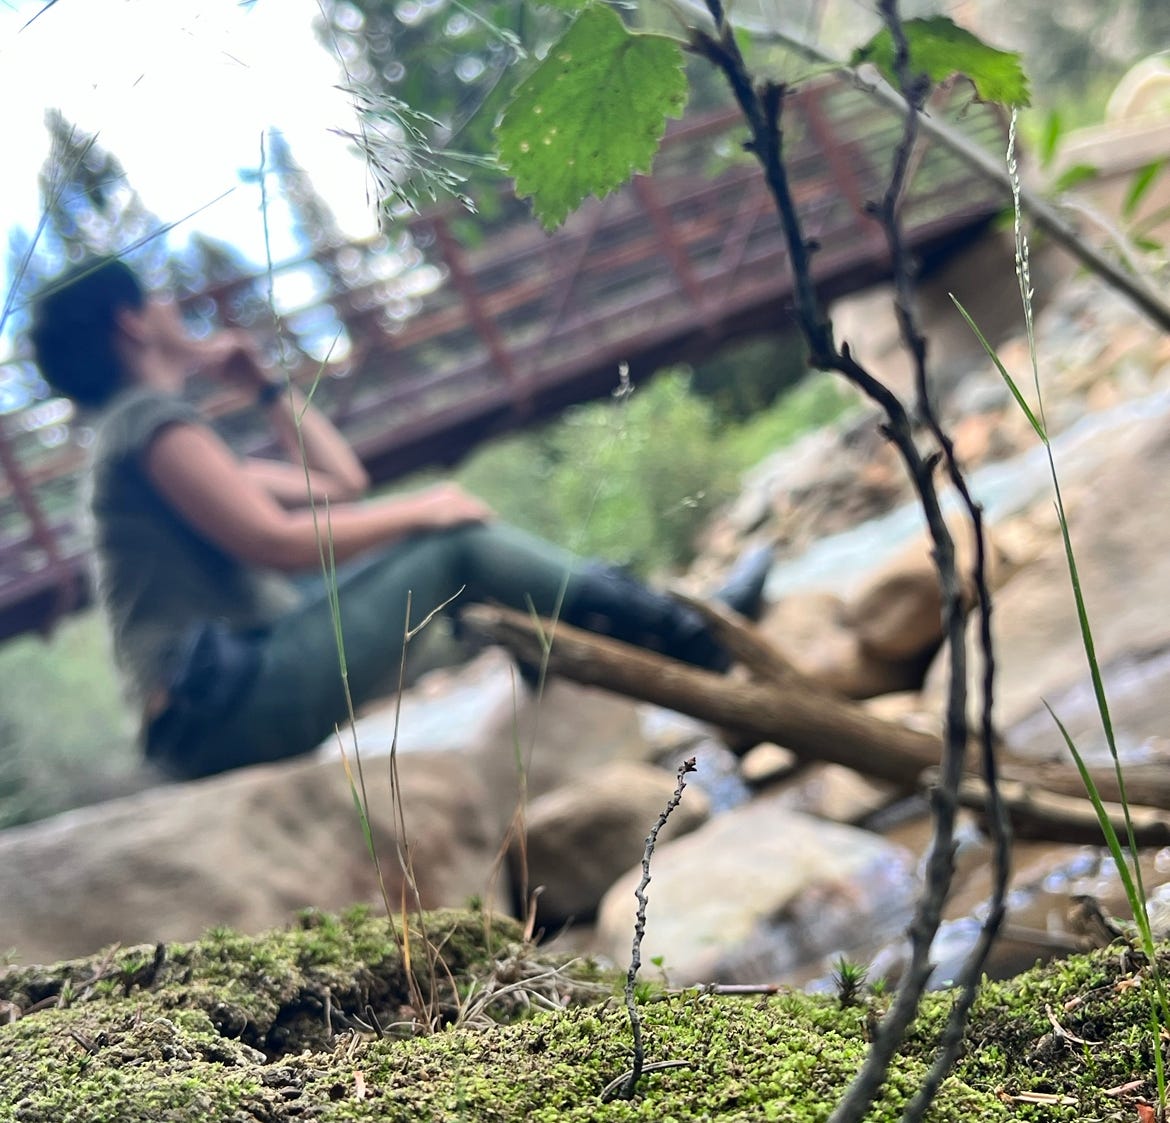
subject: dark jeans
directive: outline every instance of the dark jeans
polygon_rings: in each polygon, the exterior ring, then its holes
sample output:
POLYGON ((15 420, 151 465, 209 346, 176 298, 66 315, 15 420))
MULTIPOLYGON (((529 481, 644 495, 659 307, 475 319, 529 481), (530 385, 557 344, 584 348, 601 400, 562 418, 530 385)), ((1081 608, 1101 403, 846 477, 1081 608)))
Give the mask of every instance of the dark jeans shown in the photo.
MULTIPOLYGON (((454 606, 466 602, 493 601, 524 610, 530 602, 543 615, 553 614, 578 565, 570 553, 504 524, 493 523, 419 535, 340 570, 337 579, 337 598, 350 694, 355 707, 394 686, 402 657, 408 596, 411 628, 458 593, 454 606)), ((225 714, 203 727, 172 719, 148 742, 147 751, 156 763, 173 775, 190 778, 303 754, 322 742, 349 715, 337 648, 337 630, 324 582, 255 641, 259 646, 259 668, 251 684, 225 714)))

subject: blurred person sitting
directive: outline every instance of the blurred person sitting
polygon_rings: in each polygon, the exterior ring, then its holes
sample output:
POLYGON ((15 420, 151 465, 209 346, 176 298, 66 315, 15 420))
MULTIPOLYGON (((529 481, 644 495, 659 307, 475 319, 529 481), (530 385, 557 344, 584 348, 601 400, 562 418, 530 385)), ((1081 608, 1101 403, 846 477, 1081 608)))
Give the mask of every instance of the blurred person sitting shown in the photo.
MULTIPOLYGON (((409 593, 412 626, 440 606, 488 600, 559 619, 718 672, 731 662, 694 611, 665 594, 649 589, 613 566, 587 561, 501 522, 482 501, 448 482, 408 495, 359 501, 369 486, 368 473, 340 433, 294 389, 273 378, 252 338, 240 330, 224 330, 201 339, 189 333, 175 300, 146 292, 133 270, 115 257, 85 262, 48 287, 36 301, 32 337, 37 363, 50 386, 82 407, 98 411, 85 491, 92 524, 97 597, 111 628, 114 654, 133 704, 143 711, 142 746, 147 757, 172 776, 190 778, 305 753, 321 743, 348 714, 328 584, 320 571, 321 535, 338 566, 335 585, 352 701, 357 707, 394 685, 403 651, 409 593), (238 457, 182 393, 195 372, 248 393, 270 423, 286 461, 238 457), (328 518, 311 510, 328 502, 328 518)), ((746 560, 720 599, 750 616, 758 606, 769 558, 759 553, 746 560)))

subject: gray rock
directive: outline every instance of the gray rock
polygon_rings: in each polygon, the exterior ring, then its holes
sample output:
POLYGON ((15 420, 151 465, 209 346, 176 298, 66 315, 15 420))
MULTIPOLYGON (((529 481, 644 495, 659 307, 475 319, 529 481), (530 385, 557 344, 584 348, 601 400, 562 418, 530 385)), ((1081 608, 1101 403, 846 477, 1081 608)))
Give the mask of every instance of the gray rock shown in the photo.
MULTIPOLYGON (((1094 632, 1097 655, 1115 689, 1113 721, 1132 743, 1165 735, 1170 712, 1162 703, 1169 667, 1159 667, 1159 654, 1170 648, 1170 523, 1159 514, 1170 506, 1170 434, 1165 413, 1170 400, 1162 400, 1161 411, 1121 418, 1109 427, 1088 431, 1058 462, 1080 576, 1094 632)), ((1100 740, 1099 723, 1089 704, 1086 662, 1050 493, 1038 499, 1032 525, 1046 524, 1046 542, 1033 544, 1033 558, 995 594, 993 621, 997 660, 996 715, 1014 750, 1040 756, 1066 755, 1063 741, 1042 704, 1046 698, 1063 717, 1082 714, 1070 727, 1078 744, 1093 750, 1100 740)), ((928 707, 940 712, 949 666, 944 652, 928 674, 924 694, 928 707)), ((974 688, 981 667, 976 659, 970 665, 970 688, 974 688)))
MULTIPOLYGON (((335 742, 308 758, 247 769, 192 783, 168 785, 0 833, 0 952, 11 948, 20 958, 46 961, 90 953, 115 940, 126 944, 193 938, 211 925, 229 925, 250 933, 282 924, 303 906, 333 909, 382 898, 335 742)), ((521 791, 521 764, 531 793, 555 788, 613 758, 643 756, 653 751, 640 731, 636 708, 630 701, 565 682, 551 683, 539 700, 517 682, 507 658, 498 651, 485 653, 462 674, 439 672, 404 694, 399 721, 398 775, 409 850, 424 906, 462 905, 472 896, 486 896, 505 908, 508 886, 498 875, 498 856, 521 791)), ((387 754, 394 739, 395 706, 393 701, 357 722, 372 831, 390 899, 397 908, 402 887, 387 754)), ((350 735, 342 740, 353 761, 350 735)))
MULTIPOLYGON (((537 902, 537 921, 547 928, 593 917, 605 892, 618 876, 641 858, 646 837, 675 789, 676 778, 663 769, 626 762, 615 762, 566 787, 555 790, 534 801, 528 810, 526 849, 514 841, 510 853, 518 883, 521 866, 526 858, 528 886, 543 887, 537 902)), ((699 827, 709 816, 709 802, 701 791, 689 790, 660 835, 665 841, 699 827)))
MULTIPOLYGON (((831 952, 844 951, 881 931, 897 932, 907 922, 915 888, 911 857, 905 850, 869 833, 784 810, 777 798, 761 798, 710 821, 698 830, 658 848, 653 858, 643 964, 661 956, 669 980, 675 985, 709 982, 769 981, 831 952)), ((620 964, 628 961, 635 914, 634 890, 641 875, 641 868, 628 871, 606 894, 599 913, 597 937, 600 950, 620 964)))

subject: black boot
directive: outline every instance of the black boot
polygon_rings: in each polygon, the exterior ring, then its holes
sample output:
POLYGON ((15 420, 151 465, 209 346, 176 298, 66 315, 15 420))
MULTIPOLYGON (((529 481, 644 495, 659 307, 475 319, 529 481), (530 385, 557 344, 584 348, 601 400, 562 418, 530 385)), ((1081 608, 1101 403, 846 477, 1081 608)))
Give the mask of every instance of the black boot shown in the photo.
POLYGON ((767 578, 771 570, 774 551, 770 545, 762 545, 745 552, 736 562, 725 578, 722 586, 712 595, 712 599, 725 605, 752 621, 758 620, 763 606, 763 593, 767 578))
MULTIPOLYGON (((668 594, 649 588, 616 566, 590 562, 572 578, 561 616, 566 623, 709 670, 724 672, 731 666, 731 657, 714 639, 701 615, 668 594)), ((759 610, 763 587, 770 566, 771 551, 756 550, 739 561, 724 585, 713 598, 752 618, 759 610)))

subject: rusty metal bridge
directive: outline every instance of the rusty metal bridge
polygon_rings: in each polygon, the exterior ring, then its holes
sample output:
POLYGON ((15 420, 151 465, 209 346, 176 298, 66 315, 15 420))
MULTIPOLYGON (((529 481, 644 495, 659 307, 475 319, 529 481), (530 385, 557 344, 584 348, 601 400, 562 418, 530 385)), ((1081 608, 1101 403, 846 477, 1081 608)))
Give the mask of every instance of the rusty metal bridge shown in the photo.
MULTIPOLYGON (((742 151, 743 124, 735 113, 717 112, 688 118, 669 132, 653 171, 602 202, 590 201, 553 235, 543 233, 514 198, 503 196, 486 223, 443 209, 405 220, 399 237, 329 246, 278 267, 273 277, 241 277, 190 298, 188 311, 213 323, 241 325, 282 340, 292 373, 355 445, 376 482, 428 465, 453 463, 481 441, 614 390, 623 362, 636 382, 671 362, 698 361, 733 339, 785 329, 791 323, 791 281, 779 223, 758 168, 742 151), (272 284, 276 316, 265 298, 272 284)), ((0 638, 51 626, 60 615, 87 603, 86 548, 77 510, 76 483, 91 433, 66 403, 50 399, 0 414, 0 638)), ((885 235, 867 213, 867 204, 881 195, 900 127, 897 115, 845 82, 822 80, 794 92, 785 110, 787 163, 808 236, 817 243, 813 272, 823 301, 868 287, 889 275, 885 235)), ((908 244, 926 264, 978 233, 1006 204, 1000 190, 975 178, 949 150, 922 140, 901 206, 908 244)), ((263 453, 265 438, 244 401, 209 387, 202 400, 208 415, 241 450, 263 453)), ((940 106, 974 142, 1003 150, 1005 124, 988 106, 940 106)))

